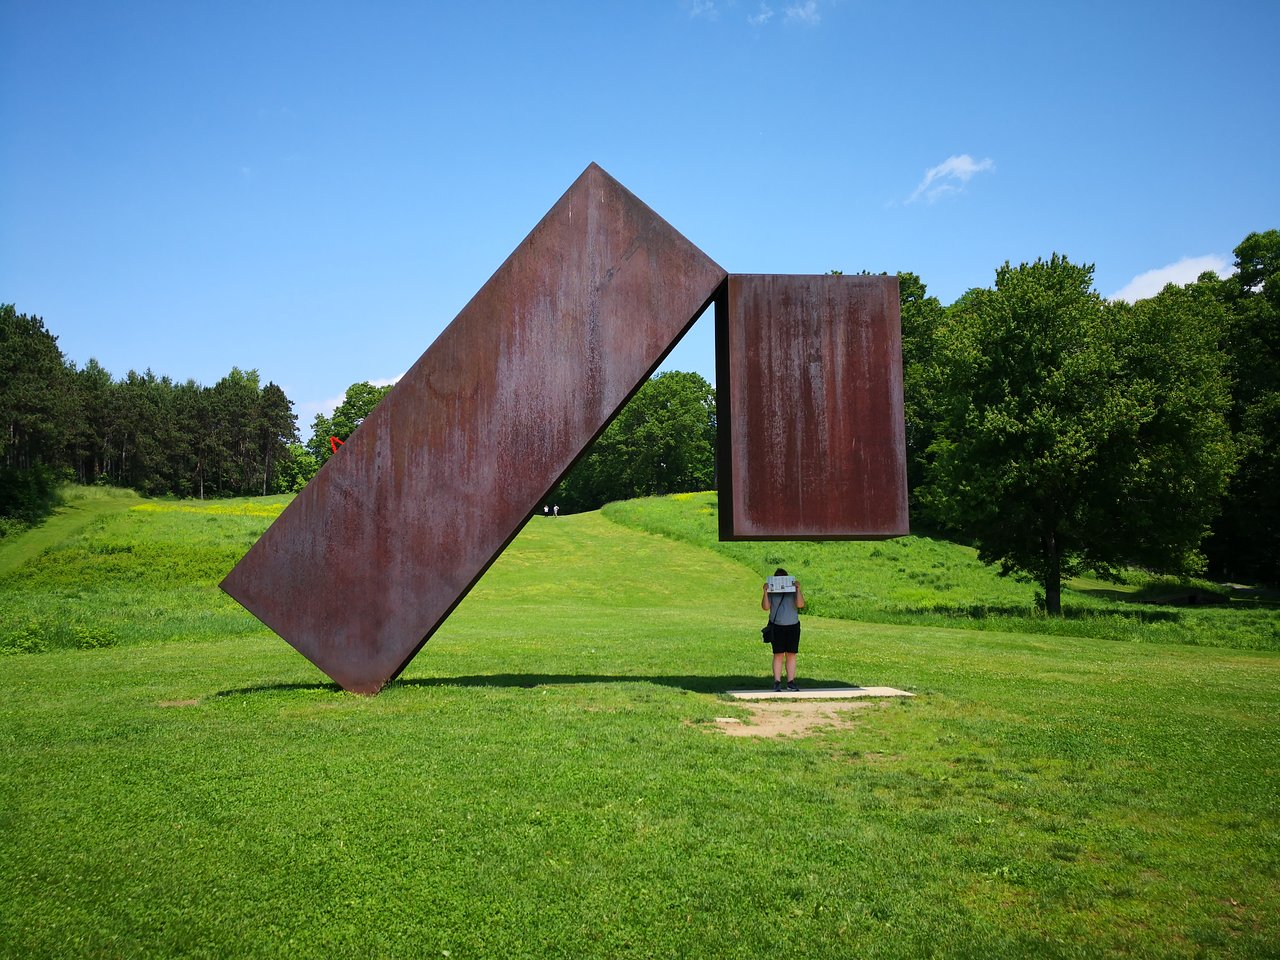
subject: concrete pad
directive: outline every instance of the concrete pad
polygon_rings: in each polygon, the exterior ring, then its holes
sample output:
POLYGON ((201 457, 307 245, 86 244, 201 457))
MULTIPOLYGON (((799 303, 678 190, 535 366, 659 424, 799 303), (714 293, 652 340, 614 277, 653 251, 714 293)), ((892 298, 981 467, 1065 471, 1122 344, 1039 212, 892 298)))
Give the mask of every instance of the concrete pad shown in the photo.
POLYGON ((876 686, 872 687, 810 688, 801 687, 800 691, 746 690, 734 690, 726 691, 731 697, 747 700, 784 699, 821 700, 889 697, 913 697, 915 694, 889 687, 876 686))

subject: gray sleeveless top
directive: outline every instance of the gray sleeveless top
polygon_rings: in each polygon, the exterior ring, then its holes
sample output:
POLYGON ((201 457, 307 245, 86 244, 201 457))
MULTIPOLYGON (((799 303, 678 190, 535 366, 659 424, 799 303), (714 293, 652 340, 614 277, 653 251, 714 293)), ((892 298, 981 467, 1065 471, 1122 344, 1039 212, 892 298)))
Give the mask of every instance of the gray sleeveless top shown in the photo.
POLYGON ((782 594, 769 594, 772 622, 779 625, 792 625, 800 623, 794 593, 784 593, 782 594))

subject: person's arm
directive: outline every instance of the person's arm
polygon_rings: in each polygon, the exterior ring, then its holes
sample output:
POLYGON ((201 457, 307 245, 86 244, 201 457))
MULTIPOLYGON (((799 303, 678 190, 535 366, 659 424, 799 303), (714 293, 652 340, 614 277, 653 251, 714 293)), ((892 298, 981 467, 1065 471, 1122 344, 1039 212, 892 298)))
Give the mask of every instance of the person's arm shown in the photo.
POLYGON ((795 605, 797 610, 803 609, 805 605, 804 597, 800 585, 797 580, 795 583, 795 605))
POLYGON ((768 585, 766 581, 762 588, 762 592, 761 609, 765 611, 770 611, 771 607, 770 606, 768 591, 768 585))

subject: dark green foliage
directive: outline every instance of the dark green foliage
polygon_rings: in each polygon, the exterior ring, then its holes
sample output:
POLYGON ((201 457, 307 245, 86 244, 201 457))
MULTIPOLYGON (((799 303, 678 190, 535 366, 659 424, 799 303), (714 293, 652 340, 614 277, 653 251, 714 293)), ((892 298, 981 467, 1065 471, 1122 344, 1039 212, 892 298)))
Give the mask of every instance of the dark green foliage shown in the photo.
MULTIPOLYGON (((381 399, 391 390, 391 385, 375 386, 366 381, 349 385, 342 402, 334 411, 331 418, 318 413, 313 421, 311 438, 307 441, 306 450, 316 461, 318 470, 333 454, 334 448, 331 438, 345 442, 370 413, 381 399)), ((305 468, 307 461, 300 461, 300 467, 305 468)))
POLYGON ((918 523, 926 508, 917 493, 925 480, 926 453, 934 438, 934 429, 929 413, 929 385, 925 373, 930 356, 932 338, 944 319, 945 311, 938 298, 928 295, 925 283, 915 273, 899 272, 904 392, 904 412, 906 433, 908 481, 911 513, 918 523))
POLYGON ((975 540, 981 559, 1041 583, 1048 612, 1059 613, 1062 580, 1084 570, 1108 571, 1135 560, 1176 574, 1194 573, 1202 563, 1197 549, 1217 508, 1234 453, 1224 417, 1229 401, 1218 342, 1222 317, 1210 297, 1174 290, 1136 307, 1104 303, 1092 288, 1092 267, 1076 265, 1056 255, 1049 260, 999 269, 994 290, 972 290, 952 307, 933 337, 926 379, 935 439, 929 449, 928 481, 924 496, 934 514, 975 540))
POLYGON ((72 385, 72 372, 65 364, 55 336, 48 331, 40 318, 17 313, 12 304, 0 304, 0 519, 10 521, 0 528, 0 535, 39 521, 57 504, 57 471, 74 439, 77 412, 72 385))
POLYGON ((575 512, 597 508, 605 503, 640 496, 698 490, 715 485, 715 391, 708 382, 696 373, 672 371, 660 373, 645 383, 550 495, 563 511, 575 512))
POLYGON ((70 370, 65 364, 55 336, 48 331, 40 318, 17 313, 13 304, 0 304, 0 465, 13 469, 26 470, 37 464, 56 464, 70 441, 76 416, 70 370))
MULTIPOLYGON (((59 502, 59 485, 62 479, 55 470, 39 462, 27 469, 19 469, 11 467, 0 467, 0 518, 6 518, 24 526, 36 523, 51 512, 59 502)), ((0 529, 0 539, 5 534, 0 529)))
POLYGON ((279 492, 298 493, 316 473, 321 464, 303 444, 293 443, 287 447, 285 456, 279 461, 277 486, 279 492))
POLYGON ((1233 396, 1230 420, 1240 458, 1221 517, 1206 548, 1214 570, 1222 576, 1280 582, 1280 441, 1280 311, 1280 230, 1252 233, 1235 249, 1237 274, 1222 280, 1208 274, 1196 285, 1210 289, 1226 308, 1228 325, 1223 343, 1229 359, 1233 396))
POLYGON ((292 403, 275 383, 260 385, 257 371, 235 369, 211 388, 131 369, 119 382, 93 358, 80 371, 68 363, 40 319, 18 314, 11 304, 0 306, 0 519, 33 522, 46 514, 53 502, 51 478, 64 474, 83 483, 105 483, 135 489, 145 494, 188 496, 262 494, 293 488, 296 470, 282 477, 281 463, 290 458, 288 444, 297 439, 292 403))

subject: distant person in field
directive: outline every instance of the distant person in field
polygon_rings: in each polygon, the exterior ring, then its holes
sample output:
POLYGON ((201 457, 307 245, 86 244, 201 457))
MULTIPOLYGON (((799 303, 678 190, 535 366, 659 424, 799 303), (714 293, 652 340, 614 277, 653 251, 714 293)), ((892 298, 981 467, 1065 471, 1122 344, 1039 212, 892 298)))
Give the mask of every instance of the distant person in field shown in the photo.
MULTIPOLYGON (((763 585, 761 609, 769 612, 769 619, 773 626, 772 637, 774 691, 780 691, 782 687, 783 669, 785 664, 787 691, 799 691, 795 681, 801 628, 798 613, 806 605, 799 582, 795 581, 795 593, 770 593, 767 582, 763 585)), ((774 576, 789 576, 784 568, 776 568, 774 576)))
POLYGON ((553 507, 553 516, 558 518, 559 514, 559 508, 558 504, 553 507))
POLYGON ((544 504, 543 510, 544 514, 544 517, 548 517, 550 510, 549 506, 544 504))

